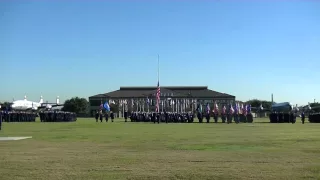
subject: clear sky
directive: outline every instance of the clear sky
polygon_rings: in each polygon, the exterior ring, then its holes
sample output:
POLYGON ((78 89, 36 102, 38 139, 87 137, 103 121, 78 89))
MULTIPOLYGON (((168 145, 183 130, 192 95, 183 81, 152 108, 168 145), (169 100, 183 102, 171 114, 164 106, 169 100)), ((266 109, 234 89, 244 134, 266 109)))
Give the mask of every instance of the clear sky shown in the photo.
POLYGON ((205 0, 183 1, 121 1, 117 2, 105 1, 24 1, 0 1, 0 70, 1 74, 0 91, 0 101, 10 101, 20 99, 26 94, 29 100, 38 101, 41 94, 45 100, 54 101, 58 94, 63 101, 74 96, 84 97, 116 90, 121 86, 157 86, 157 55, 160 54, 160 86, 183 85, 204 85, 214 90, 235 95, 238 100, 244 101, 255 98, 269 100, 272 92, 276 102, 287 101, 300 104, 305 104, 314 100, 320 101, 320 71, 320 2, 314 1, 230 1, 226 2, 205 0))

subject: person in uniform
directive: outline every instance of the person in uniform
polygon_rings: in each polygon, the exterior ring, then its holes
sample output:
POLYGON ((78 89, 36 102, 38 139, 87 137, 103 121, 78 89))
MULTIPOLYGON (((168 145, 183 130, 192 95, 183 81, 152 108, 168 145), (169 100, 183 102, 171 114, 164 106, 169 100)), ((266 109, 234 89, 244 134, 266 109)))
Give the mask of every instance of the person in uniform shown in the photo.
POLYGON ((2 128, 2 121, 3 117, 3 113, 0 109, 0 132, 2 128))
POLYGON ((100 122, 102 123, 103 119, 103 115, 102 110, 100 110, 99 115, 100 122))
POLYGON ((114 122, 114 114, 112 110, 110 113, 110 115, 111 121, 114 122))
POLYGON ((124 113, 125 122, 127 122, 128 114, 128 112, 126 110, 124 113))
POLYGON ((108 122, 109 115, 107 111, 105 114, 106 123, 107 122, 108 122))
POLYGON ((169 118, 169 114, 165 111, 164 112, 165 123, 168 123, 169 118))
POLYGON ((156 121, 156 113, 154 111, 152 115, 152 120, 154 123, 155 125, 156 121))
POLYGON ((97 110, 95 116, 96 122, 98 122, 99 114, 99 112, 97 110))
POLYGON ((226 108, 227 107, 223 106, 221 114, 222 123, 225 123, 226 121, 226 108))
POLYGON ((295 116, 293 112, 291 112, 290 115, 290 121, 293 125, 295 122, 295 116))
POLYGON ((206 113, 206 118, 208 124, 210 121, 210 111, 206 113))
POLYGON ((233 116, 234 112, 234 110, 231 104, 229 107, 227 118, 227 124, 232 123, 233 116))
POLYGON ((301 114, 301 119, 303 125, 305 121, 305 113, 303 111, 301 114))
POLYGON ((156 112, 158 113, 155 113, 155 119, 158 124, 160 123, 160 113, 156 112))

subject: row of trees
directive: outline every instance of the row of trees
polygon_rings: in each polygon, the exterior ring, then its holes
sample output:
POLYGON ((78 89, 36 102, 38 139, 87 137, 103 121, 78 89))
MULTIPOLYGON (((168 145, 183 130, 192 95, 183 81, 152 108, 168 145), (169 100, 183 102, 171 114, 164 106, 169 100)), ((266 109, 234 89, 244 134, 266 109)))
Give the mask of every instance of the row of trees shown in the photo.
MULTIPOLYGON (((62 109, 64 111, 74 112, 78 114, 90 114, 89 109, 90 104, 89 103, 85 98, 74 97, 74 98, 69 99, 65 101, 64 106, 62 109)), ((109 104, 111 112, 112 111, 117 112, 118 110, 118 106, 114 104, 109 104)))

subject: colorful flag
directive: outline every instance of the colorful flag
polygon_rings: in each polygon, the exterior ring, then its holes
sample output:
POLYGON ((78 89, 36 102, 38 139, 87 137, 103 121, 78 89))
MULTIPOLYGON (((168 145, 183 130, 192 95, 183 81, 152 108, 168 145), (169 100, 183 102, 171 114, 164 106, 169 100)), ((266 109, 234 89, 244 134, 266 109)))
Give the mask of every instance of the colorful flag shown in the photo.
POLYGON ((210 111, 210 106, 208 102, 206 108, 207 108, 207 112, 209 115, 210 111))
POLYGON ((110 111, 110 107, 108 103, 109 102, 105 102, 103 106, 106 111, 110 111))
POLYGON ((159 112, 160 111, 159 107, 160 99, 160 89, 159 80, 157 86, 156 101, 156 112, 159 112))
POLYGON ((224 104, 222 111, 224 115, 226 112, 226 108, 224 104))
POLYGON ((247 108, 247 113, 251 113, 251 104, 249 104, 247 108))
POLYGON ((230 105, 230 113, 233 114, 234 113, 234 109, 232 105, 230 105))
POLYGON ((214 111, 217 115, 218 113, 218 106, 216 102, 215 104, 214 111))
POLYGON ((248 105, 245 105, 243 108, 243 113, 246 117, 247 113, 248 105))

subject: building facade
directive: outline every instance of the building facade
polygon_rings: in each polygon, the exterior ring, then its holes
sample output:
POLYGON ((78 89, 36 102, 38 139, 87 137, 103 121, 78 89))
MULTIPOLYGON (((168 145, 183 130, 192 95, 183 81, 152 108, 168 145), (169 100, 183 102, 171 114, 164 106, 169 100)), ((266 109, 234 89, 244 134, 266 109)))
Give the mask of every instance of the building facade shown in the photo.
MULTIPOLYGON (((207 86, 169 86, 165 87, 160 87, 160 111, 184 112, 191 111, 195 110, 198 104, 206 105, 208 102, 211 108, 215 104, 213 103, 217 103, 219 107, 226 105, 235 103, 235 96, 210 90, 207 86)), ((156 106, 156 97, 157 87, 120 87, 120 89, 118 90, 103 94, 100 94, 89 97, 90 106, 90 110, 92 115, 99 109, 101 104, 107 102, 113 107, 117 107, 115 111, 121 116, 125 110, 129 112, 136 111, 155 111, 156 106)))

